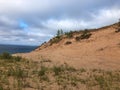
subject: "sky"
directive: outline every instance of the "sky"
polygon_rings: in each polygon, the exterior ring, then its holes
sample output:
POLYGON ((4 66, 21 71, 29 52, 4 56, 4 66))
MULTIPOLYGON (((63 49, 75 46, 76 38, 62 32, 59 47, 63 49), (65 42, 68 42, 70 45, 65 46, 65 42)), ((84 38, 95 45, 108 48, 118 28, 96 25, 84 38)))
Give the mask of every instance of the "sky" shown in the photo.
POLYGON ((108 25, 118 22, 118 21, 120 17, 120 0, 0 0, 0 44, 8 44, 27 45, 39 45, 44 42, 49 40, 50 38, 54 37, 58 29, 62 29, 65 32, 72 30, 80 30, 90 28, 97 28, 108 25))

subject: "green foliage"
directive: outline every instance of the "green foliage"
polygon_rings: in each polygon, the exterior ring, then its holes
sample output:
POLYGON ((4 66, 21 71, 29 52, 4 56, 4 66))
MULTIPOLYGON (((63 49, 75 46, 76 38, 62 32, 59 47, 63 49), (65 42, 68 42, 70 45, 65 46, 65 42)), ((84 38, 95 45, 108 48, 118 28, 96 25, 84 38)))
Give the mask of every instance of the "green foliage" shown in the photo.
POLYGON ((80 71, 82 73, 87 71, 83 68, 81 68, 80 71))
POLYGON ((63 66, 54 66, 53 69, 55 75, 59 75, 63 70, 64 72, 64 70, 63 66))
POLYGON ((0 90, 4 90, 2 86, 0 84, 0 90))
POLYGON ((52 44, 60 42, 62 39, 62 37, 60 36, 64 34, 62 29, 57 31, 56 37, 55 37, 52 39, 50 41, 51 44, 49 45, 53 45, 52 44))
POLYGON ((50 40, 51 45, 55 43, 57 43, 61 41, 62 40, 60 36, 56 36, 56 37, 50 40))
POLYGON ((42 66, 41 65, 41 69, 38 73, 38 76, 44 76, 46 72, 48 69, 46 67, 42 66))
POLYGON ((19 56, 15 56, 12 58, 16 61, 21 61, 22 59, 23 58, 19 56))
POLYGON ((103 87, 105 84, 105 80, 103 76, 95 76, 95 80, 97 81, 100 86, 100 88, 104 88, 103 87))
POLYGON ((12 59, 12 57, 9 53, 5 52, 1 54, 0 57, 2 59, 12 59))
POLYGON ((68 38, 72 38, 73 36, 73 32, 71 31, 69 32, 65 32, 66 37, 68 38))
POLYGON ((22 60, 22 57, 18 56, 13 56, 10 54, 6 52, 5 52, 1 54, 0 55, 0 59, 8 61, 18 61, 22 60))
POLYGON ((62 29, 60 30, 58 30, 56 35, 58 36, 56 37, 59 37, 64 34, 62 29))
POLYGON ((25 71, 19 67, 16 67, 14 70, 13 68, 8 70, 7 75, 9 76, 13 76, 18 79, 22 79, 26 77, 27 76, 27 72, 26 74, 25 71))
POLYGON ((87 30, 84 30, 80 36, 78 36, 75 38, 77 42, 78 41, 84 39, 89 39, 92 34, 87 30))

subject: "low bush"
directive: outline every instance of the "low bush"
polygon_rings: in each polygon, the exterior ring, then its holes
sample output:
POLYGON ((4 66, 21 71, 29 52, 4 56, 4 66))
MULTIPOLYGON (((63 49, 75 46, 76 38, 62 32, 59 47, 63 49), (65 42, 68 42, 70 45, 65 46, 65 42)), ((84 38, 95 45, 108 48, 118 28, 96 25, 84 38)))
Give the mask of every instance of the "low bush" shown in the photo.
POLYGON ((52 44, 60 42, 62 40, 60 36, 56 36, 56 37, 50 40, 51 45, 50 43, 51 46, 52 44))
POLYGON ((55 76, 60 74, 60 73, 64 71, 64 67, 62 66, 55 66, 53 67, 53 71, 55 75, 55 76))
POLYGON ((65 34, 67 38, 72 38, 73 36, 73 32, 71 30, 70 32, 66 32, 65 34))
POLYGON ((16 61, 21 61, 22 57, 18 56, 14 56, 13 59, 16 61))
POLYGON ((84 39, 89 39, 92 34, 87 30, 84 30, 80 36, 78 36, 75 38, 77 42, 78 41, 84 39))
POLYGON ((72 42, 70 41, 68 41, 64 44, 67 45, 72 44, 72 42))
POLYGON ((77 41, 78 41, 82 38, 79 36, 78 36, 74 39, 77 41))
POLYGON ((120 28, 119 28, 115 31, 116 33, 120 32, 120 28))
POLYGON ((1 54, 0 55, 0 59, 4 60, 13 61, 21 61, 22 59, 22 57, 18 56, 13 56, 10 54, 6 52, 5 52, 1 54))
POLYGON ((41 65, 41 69, 38 73, 38 76, 44 76, 46 72, 48 69, 46 67, 42 66, 41 65))
POLYGON ((0 55, 0 59, 12 59, 12 57, 9 53, 5 52, 0 55))

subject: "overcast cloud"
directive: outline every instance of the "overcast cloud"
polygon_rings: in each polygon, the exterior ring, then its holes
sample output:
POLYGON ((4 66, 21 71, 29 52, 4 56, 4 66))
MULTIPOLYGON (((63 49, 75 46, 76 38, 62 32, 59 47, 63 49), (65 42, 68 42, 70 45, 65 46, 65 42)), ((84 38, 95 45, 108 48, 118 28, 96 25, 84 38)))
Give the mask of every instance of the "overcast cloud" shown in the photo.
POLYGON ((96 28, 107 25, 117 22, 120 17, 120 0, 0 0, 0 44, 13 44, 32 45, 39 45, 43 42, 48 40, 53 37, 58 29, 62 29, 65 31, 75 30, 79 30, 89 28, 96 28))

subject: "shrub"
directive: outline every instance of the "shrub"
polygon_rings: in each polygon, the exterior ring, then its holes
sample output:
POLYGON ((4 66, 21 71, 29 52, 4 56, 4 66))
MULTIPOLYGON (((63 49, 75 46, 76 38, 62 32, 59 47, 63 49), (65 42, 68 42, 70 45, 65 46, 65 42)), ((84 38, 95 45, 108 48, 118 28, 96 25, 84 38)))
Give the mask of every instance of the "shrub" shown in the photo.
POLYGON ((75 38, 77 42, 78 41, 84 39, 89 39, 92 34, 87 30, 84 30, 80 36, 78 36, 75 38))
POLYGON ((22 57, 18 56, 14 56, 13 59, 16 61, 21 61, 22 57))
POLYGON ((47 70, 47 68, 43 66, 41 66, 41 70, 38 72, 38 76, 44 76, 47 70))
POLYGON ((92 34, 87 30, 83 31, 83 34, 81 35, 81 39, 88 39, 92 34))
POLYGON ((104 85, 106 85, 106 84, 105 80, 103 76, 95 76, 95 79, 100 86, 101 89, 102 87, 103 89, 104 85))
POLYGON ((54 66, 53 69, 55 75, 59 75, 63 70, 64 72, 64 70, 63 66, 54 66))
POLYGON ((7 73, 7 76, 13 76, 17 79, 22 79, 26 77, 27 77, 27 72, 23 69, 21 69, 21 68, 17 66, 17 68, 16 66, 14 70, 14 68, 10 68, 7 73))
POLYGON ((9 53, 5 52, 1 54, 0 57, 2 59, 12 59, 12 57, 9 53))
POLYGON ((71 30, 70 32, 66 32, 65 34, 67 38, 72 38, 73 36, 73 32, 71 30))
POLYGON ((72 42, 70 41, 68 41, 64 44, 67 45, 72 44, 72 42))
POLYGON ((21 61, 22 59, 22 57, 18 56, 13 56, 10 54, 6 52, 5 52, 0 55, 0 59, 10 61, 21 61))
POLYGON ((78 36, 74 39, 77 41, 78 41, 82 38, 79 36, 78 36))
POLYGON ((119 28, 115 31, 116 33, 120 32, 120 28, 119 28))
POLYGON ((56 36, 56 37, 50 40, 51 45, 55 43, 57 43, 61 41, 62 40, 60 36, 56 36))
POLYGON ((119 18, 118 27, 117 25, 117 30, 115 31, 116 33, 120 32, 120 20, 119 18))

